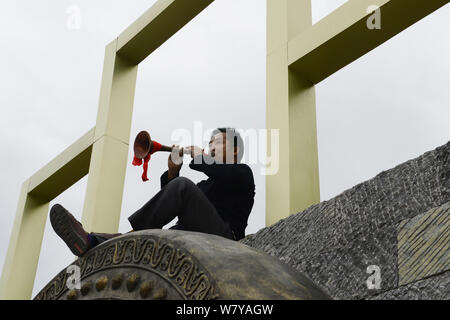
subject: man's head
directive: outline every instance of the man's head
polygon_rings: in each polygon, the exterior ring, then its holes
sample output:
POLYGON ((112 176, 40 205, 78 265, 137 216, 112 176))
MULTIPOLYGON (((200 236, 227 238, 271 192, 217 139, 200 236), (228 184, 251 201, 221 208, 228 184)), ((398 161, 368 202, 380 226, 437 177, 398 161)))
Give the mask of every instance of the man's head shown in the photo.
POLYGON ((233 128, 218 128, 213 131, 211 137, 209 144, 209 155, 215 159, 216 163, 239 163, 242 159, 244 151, 244 147, 242 138, 238 132, 233 128))

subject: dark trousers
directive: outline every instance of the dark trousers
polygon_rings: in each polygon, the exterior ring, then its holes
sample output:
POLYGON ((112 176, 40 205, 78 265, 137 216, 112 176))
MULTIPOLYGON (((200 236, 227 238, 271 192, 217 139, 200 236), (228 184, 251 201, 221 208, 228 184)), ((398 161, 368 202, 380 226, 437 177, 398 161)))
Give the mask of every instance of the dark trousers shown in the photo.
MULTIPOLYGON (((195 183, 185 177, 177 177, 172 180, 165 186, 140 209, 130 216, 128 219, 134 231, 138 231, 148 229, 160 229, 171 221, 178 216, 178 223, 170 229, 174 229, 207 233, 217 235, 235 240, 234 235, 228 223, 223 220, 213 205, 195 183)), ((120 233, 116 234, 90 233, 90 236, 95 239, 96 244, 121 235, 120 233)))

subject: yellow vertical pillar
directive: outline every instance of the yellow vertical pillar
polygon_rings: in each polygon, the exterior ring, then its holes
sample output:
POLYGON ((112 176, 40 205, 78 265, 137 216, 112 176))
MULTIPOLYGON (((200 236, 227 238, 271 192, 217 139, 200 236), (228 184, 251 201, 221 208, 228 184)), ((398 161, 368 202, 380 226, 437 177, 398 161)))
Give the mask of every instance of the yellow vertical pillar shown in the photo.
POLYGON ((91 159, 86 193, 83 211, 82 222, 86 230, 90 231, 115 233, 118 229, 127 162, 133 106, 138 65, 128 61, 116 53, 117 39, 108 45, 106 49, 96 129, 91 159))
MULTIPOLYGON (((279 129, 279 169, 277 173, 266 177, 266 226, 271 225, 293 213, 298 212, 320 201, 317 137, 314 85, 301 77, 288 67, 288 41, 312 25, 311 0, 267 0, 267 88, 266 125, 268 130, 279 129)), ((268 139, 267 147, 269 154, 271 149, 271 139, 268 139)))
POLYGON ((23 183, 8 249, 4 265, 0 282, 0 299, 29 299, 31 298, 41 247, 49 205, 48 201, 37 198, 29 194, 30 178, 23 183))

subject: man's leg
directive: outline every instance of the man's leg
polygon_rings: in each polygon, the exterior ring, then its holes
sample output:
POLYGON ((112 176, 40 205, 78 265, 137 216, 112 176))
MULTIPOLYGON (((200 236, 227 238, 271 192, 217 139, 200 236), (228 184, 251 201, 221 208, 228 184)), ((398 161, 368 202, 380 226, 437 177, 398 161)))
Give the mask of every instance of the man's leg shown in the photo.
POLYGON ((85 231, 82 225, 72 214, 59 204, 55 204, 50 211, 50 221, 54 230, 57 234, 67 245, 74 255, 81 256, 93 247, 100 243, 117 236, 121 235, 120 233, 114 234, 89 233, 85 231))
MULTIPOLYGON (((178 216, 178 225, 176 229, 214 234, 235 240, 228 224, 224 222, 214 207, 200 189, 190 180, 184 177, 178 177, 171 181, 138 211, 128 218, 134 230, 161 228, 178 216)), ((73 215, 59 204, 55 204, 50 211, 50 220, 53 228, 60 238, 62 238, 74 255, 81 256, 85 254, 88 250, 101 243, 108 240, 121 235, 120 233, 113 234, 91 233, 86 232, 82 226, 73 215)))
MULTIPOLYGON (((82 224, 68 211, 64 207, 59 204, 55 204, 50 210, 50 222, 57 235, 65 242, 74 255, 80 257, 97 244, 104 241, 106 241, 99 237, 98 239, 85 231, 82 224)), ((119 234, 110 235, 115 236, 121 235, 119 234)))
POLYGON ((229 226, 220 216, 215 208, 201 190, 190 179, 183 177, 179 177, 172 180, 140 209, 128 218, 134 230, 155 229, 160 229, 178 216, 178 225, 177 229, 207 233, 213 234, 233 239, 233 237, 229 226))
POLYGON ((88 235, 91 246, 92 247, 96 246, 108 240, 116 237, 122 235, 121 233, 112 234, 102 233, 89 233, 89 235, 88 235))

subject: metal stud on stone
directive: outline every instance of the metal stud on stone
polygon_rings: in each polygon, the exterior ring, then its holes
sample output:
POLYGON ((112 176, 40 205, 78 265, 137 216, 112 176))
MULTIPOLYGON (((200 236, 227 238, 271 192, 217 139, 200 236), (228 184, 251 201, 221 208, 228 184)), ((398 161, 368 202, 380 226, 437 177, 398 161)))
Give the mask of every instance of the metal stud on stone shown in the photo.
POLYGON ((139 281, 139 276, 135 273, 131 275, 130 275, 127 280, 127 288, 129 292, 133 291, 136 287, 139 281))
POLYGON ((164 288, 158 288, 152 297, 152 299, 157 300, 165 299, 167 295, 167 290, 164 288))
POLYGON ((107 276, 104 276, 100 278, 96 281, 96 287, 97 291, 99 291, 103 290, 106 286, 108 282, 108 280, 107 276))
POLYGON ((150 281, 145 281, 141 286, 140 290, 140 294, 142 298, 147 298, 153 286, 153 283, 150 281))
POLYGON ((123 281, 123 277, 120 273, 119 275, 114 276, 112 280, 112 289, 115 290, 119 289, 120 288, 123 281))
POLYGON ((92 287, 92 281, 87 281, 89 282, 84 283, 81 287, 80 291, 83 296, 87 295, 90 290, 92 287))
POLYGON ((75 300, 77 297, 77 290, 75 289, 73 289, 69 291, 67 295, 67 299, 70 300, 75 300))

